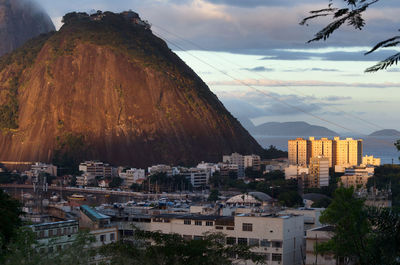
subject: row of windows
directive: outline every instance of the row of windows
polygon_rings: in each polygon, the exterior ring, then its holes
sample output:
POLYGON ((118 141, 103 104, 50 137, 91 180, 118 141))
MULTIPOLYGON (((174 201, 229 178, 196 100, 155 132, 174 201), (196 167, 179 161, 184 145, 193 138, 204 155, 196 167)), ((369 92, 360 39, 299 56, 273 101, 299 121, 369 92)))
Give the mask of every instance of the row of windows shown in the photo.
MULTIPOLYGON (((195 220, 194 224, 197 226, 201 226, 203 225, 203 221, 195 220)), ((185 219, 184 222, 185 225, 190 225, 192 224, 192 220, 188 219, 185 219)), ((205 221, 205 225, 208 226, 213 226, 214 224, 214 222, 212 221, 205 221)))
MULTIPOLYGON (((114 233, 110 233, 109 236, 109 241, 115 241, 115 235, 114 233)), ((100 235, 100 242, 105 242, 106 240, 106 236, 108 235, 100 235)))
POLYGON ((63 228, 51 229, 47 230, 47 233, 45 233, 45 230, 42 230, 36 233, 38 238, 51 237, 56 236, 69 235, 73 233, 77 233, 77 227, 75 226, 73 227, 67 227, 63 228))
POLYGON ((270 241, 266 239, 262 239, 248 238, 243 238, 227 237, 226 240, 226 244, 231 245, 237 244, 246 245, 257 247, 261 246, 262 247, 270 247, 272 246, 274 248, 282 248, 282 242, 278 241, 270 241))
MULTIPOLYGON (((274 253, 272 253, 272 261, 282 261, 282 254, 274 253)), ((257 253, 258 255, 263 256, 266 261, 269 261, 270 259, 270 254, 268 253, 257 253)))

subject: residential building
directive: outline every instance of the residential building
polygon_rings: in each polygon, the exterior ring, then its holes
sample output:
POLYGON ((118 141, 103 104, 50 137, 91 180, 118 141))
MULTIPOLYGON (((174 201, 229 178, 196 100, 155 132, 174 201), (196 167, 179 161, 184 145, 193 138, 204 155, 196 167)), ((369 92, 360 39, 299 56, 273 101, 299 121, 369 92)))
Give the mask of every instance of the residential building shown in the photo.
MULTIPOLYGON (((230 245, 239 244, 253 246, 253 251, 264 256, 266 264, 275 265, 281 264, 288 265, 298 265, 302 264, 302 253, 304 249, 304 217, 300 215, 280 215, 256 214, 255 213, 232 216, 193 215, 187 214, 133 215, 128 218, 130 221, 120 222, 120 234, 132 234, 132 225, 140 229, 147 231, 159 231, 165 234, 176 233, 189 240, 194 239, 200 239, 208 232, 213 233, 222 232, 225 236, 225 243, 230 245)), ((250 260, 245 264, 253 264, 250 260)))
POLYGON ((210 171, 210 176, 214 175, 215 172, 220 170, 219 166, 217 165, 219 164, 211 163, 206 163, 203 161, 197 165, 197 168, 202 169, 204 169, 208 171, 209 173, 210 171))
POLYGON ((340 179, 340 185, 345 187, 349 187, 353 186, 355 188, 365 188, 369 178, 373 177, 374 173, 374 168, 372 167, 350 167, 352 168, 347 168, 345 169, 345 173, 340 179))
POLYGON ((321 156, 325 157, 329 159, 329 167, 333 167, 333 141, 327 138, 322 138, 318 140, 315 139, 315 137, 310 137, 308 142, 308 146, 310 155, 310 158, 321 156))
POLYGON ((292 165, 299 165, 304 166, 308 165, 309 161, 310 154, 308 146, 308 141, 302 138, 298 138, 295 140, 289 140, 288 143, 288 151, 289 163, 292 165))
POLYGON ((75 241, 78 231, 78 221, 72 220, 56 222, 36 224, 29 226, 35 234, 38 242, 39 251, 43 253, 51 253, 62 250, 68 247, 75 241))
POLYGON ((220 175, 223 177, 227 177, 234 176, 238 177, 239 168, 237 164, 222 163, 218 163, 218 166, 220 171, 220 175))
POLYGON ((252 154, 253 155, 248 155, 244 156, 244 168, 251 168, 255 171, 260 171, 261 169, 261 160, 260 156, 252 154))
POLYGON ((31 166, 31 171, 36 173, 37 174, 41 172, 46 173, 47 173, 52 176, 57 176, 57 166, 50 164, 48 164, 37 162, 31 166))
POLYGON ((306 265, 335 265, 343 263, 338 263, 333 253, 321 255, 316 253, 315 250, 316 245, 329 241, 332 238, 333 226, 325 226, 323 227, 319 227, 307 230, 306 235, 306 265))
POLYGON ((124 180, 123 185, 123 186, 128 187, 128 188, 132 186, 132 184, 142 182, 145 180, 145 171, 146 170, 142 169, 130 168, 132 169, 128 169, 124 172, 121 172, 118 176, 124 180))
POLYGON ((347 166, 345 167, 353 166, 357 166, 362 163, 363 145, 362 146, 363 140, 355 140, 352 138, 347 138, 342 140, 338 137, 334 137, 333 144, 333 161, 334 165, 341 166, 347 166))
POLYGON ((179 175, 183 176, 191 183, 194 188, 204 187, 208 185, 208 182, 210 177, 210 173, 207 169, 195 168, 182 168, 179 175))
POLYGON ((309 174, 309 168, 307 167, 295 165, 290 165, 284 169, 285 174, 285 178, 286 180, 291 179, 296 179, 303 174, 309 174))
POLYGON ((166 176, 171 176, 175 175, 175 174, 172 167, 167 165, 160 164, 158 165, 154 165, 150 167, 148 167, 148 171, 149 175, 152 175, 160 173, 165 173, 168 175, 166 176))
POLYGON ((95 180, 96 179, 94 175, 86 173, 82 174, 84 175, 78 176, 76 178, 76 185, 79 186, 88 186, 94 184, 95 180))
POLYGON ((309 173, 310 177, 310 181, 308 186, 311 188, 312 187, 318 188, 325 187, 329 186, 329 158, 321 156, 315 156, 317 157, 312 157, 310 160, 309 173))
POLYGON ((244 156, 238 153, 233 153, 230 155, 224 155, 223 158, 223 163, 233 164, 238 166, 238 178, 244 178, 245 176, 245 169, 244 156))
POLYGON ((313 228, 320 227, 321 225, 320 221, 319 221, 321 214, 325 209, 326 208, 312 208, 302 207, 297 209, 293 208, 293 209, 289 208, 279 213, 282 214, 286 214, 303 215, 304 217, 304 231, 306 231, 313 228))
POLYGON ((374 158, 374 156, 370 156, 366 155, 367 156, 364 156, 362 160, 362 164, 366 166, 370 165, 375 166, 380 166, 381 164, 381 159, 379 158, 374 158))
POLYGON ((95 178, 111 178, 113 175, 113 170, 111 166, 102 162, 94 161, 84 161, 86 162, 80 164, 79 167, 79 171, 81 171, 85 174, 92 176, 95 178))

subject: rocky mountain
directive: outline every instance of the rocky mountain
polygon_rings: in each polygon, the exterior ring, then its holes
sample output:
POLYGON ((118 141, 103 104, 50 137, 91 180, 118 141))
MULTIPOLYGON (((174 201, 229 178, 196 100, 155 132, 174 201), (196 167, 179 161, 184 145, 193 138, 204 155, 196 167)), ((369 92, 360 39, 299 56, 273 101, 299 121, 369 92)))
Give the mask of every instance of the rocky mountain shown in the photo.
POLYGON ((96 159, 111 163, 143 167, 155 163, 189 164, 200 161, 219 161, 223 154, 235 151, 245 154, 262 152, 262 148, 227 110, 201 79, 176 55, 169 49, 165 42, 152 34, 149 25, 132 12, 117 14, 106 12, 89 16, 83 13, 69 13, 64 18, 64 25, 59 31, 44 35, 29 42, 11 54, 0 58, 0 127, 3 132, 0 136, 0 160, 15 161, 38 161, 68 163, 73 160, 96 159))
POLYGON ((400 131, 398 131, 394 129, 386 129, 382 130, 376 131, 370 134, 369 136, 385 136, 389 137, 391 136, 400 137, 400 131))
POLYGON ((305 122, 282 122, 284 123, 276 122, 269 122, 257 126, 251 131, 255 135, 278 136, 338 136, 337 133, 324 127, 320 126, 311 125, 305 122))
POLYGON ((0 56, 11 51, 25 43, 26 41, 43 33, 47 33, 56 30, 50 18, 40 7, 28 0, 0 0, 0 56))

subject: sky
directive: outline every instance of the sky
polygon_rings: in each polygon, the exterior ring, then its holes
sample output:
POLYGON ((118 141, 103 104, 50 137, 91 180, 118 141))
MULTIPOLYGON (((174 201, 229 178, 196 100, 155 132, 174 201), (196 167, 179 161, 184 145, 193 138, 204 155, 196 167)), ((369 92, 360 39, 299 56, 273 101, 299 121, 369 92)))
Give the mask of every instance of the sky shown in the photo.
POLYGON ((308 26, 300 26, 299 22, 313 10, 327 7, 329 0, 112 0, 36 0, 48 13, 58 29, 62 26, 61 19, 64 14, 73 11, 107 10, 117 12, 131 9, 139 13, 141 17, 151 23, 153 32, 168 43, 171 49, 179 55, 207 84, 233 114, 242 119, 250 119, 257 125, 266 122, 305 121, 311 124, 324 126, 339 133, 366 134, 385 128, 400 130, 398 114, 400 110, 400 67, 395 67, 375 73, 363 73, 366 68, 387 57, 400 51, 392 48, 366 56, 363 54, 378 42, 396 35, 400 26, 400 4, 398 0, 383 0, 365 14, 367 24, 362 31, 346 27, 335 33, 327 41, 321 42, 306 43, 320 29, 326 24, 328 20, 319 20, 311 21, 308 26))

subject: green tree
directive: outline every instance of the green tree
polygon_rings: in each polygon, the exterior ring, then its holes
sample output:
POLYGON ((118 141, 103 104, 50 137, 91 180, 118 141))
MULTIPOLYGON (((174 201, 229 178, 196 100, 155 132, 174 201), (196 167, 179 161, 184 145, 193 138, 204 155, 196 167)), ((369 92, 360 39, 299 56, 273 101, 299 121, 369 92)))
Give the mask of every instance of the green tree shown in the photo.
POLYGON ((244 245, 225 245, 225 235, 220 233, 216 234, 204 234, 201 239, 195 240, 186 240, 179 235, 175 234, 163 234, 159 232, 149 232, 137 230, 133 239, 127 242, 123 241, 104 246, 101 252, 104 256, 110 257, 112 264, 148 264, 171 265, 199 265, 203 264, 216 265, 232 264, 231 257, 237 256, 239 260, 251 260, 258 264, 262 263, 264 258, 251 251, 251 247, 244 245), (145 244, 151 240, 152 244, 145 244))
POLYGON ((214 189, 213 191, 212 189, 208 198, 208 201, 215 202, 218 200, 219 200, 219 195, 220 195, 218 190, 214 189))
POLYGON ((278 199, 284 206, 288 207, 303 206, 303 200, 301 196, 299 195, 297 191, 285 191, 279 194, 278 199))
MULTIPOLYGON (((314 38, 308 41, 309 42, 324 40, 327 40, 333 33, 344 25, 351 26, 358 30, 362 30, 366 24, 363 15, 370 7, 375 5, 381 0, 344 0, 340 1, 339 7, 335 7, 332 0, 329 0, 328 8, 310 11, 310 16, 303 19, 300 23, 302 25, 308 25, 308 22, 313 19, 331 17, 333 21, 331 22, 321 30, 315 34, 314 38)), ((373 72, 385 69, 397 63, 400 58, 400 53, 396 53, 366 70, 366 72, 373 72)), ((400 36, 395 36, 377 44, 369 51, 364 55, 367 55, 379 49, 398 46, 400 43, 400 36)))
POLYGON ((110 183, 109 182, 109 187, 112 188, 117 188, 121 186, 123 182, 123 179, 119 177, 113 177, 110 183))
POLYGON ((9 243, 11 239, 15 234, 18 228, 22 223, 19 217, 22 214, 19 201, 13 199, 7 194, 0 189, 0 245, 5 246, 9 243))

